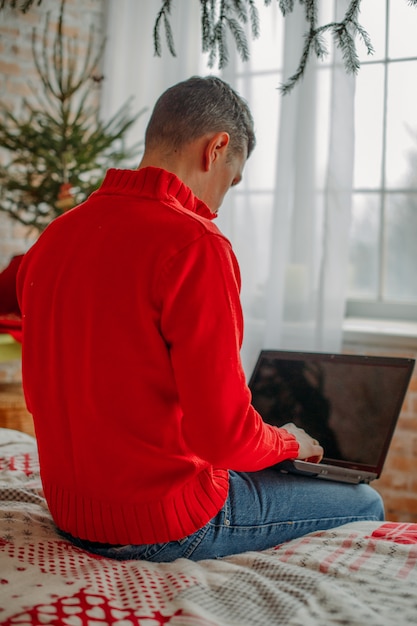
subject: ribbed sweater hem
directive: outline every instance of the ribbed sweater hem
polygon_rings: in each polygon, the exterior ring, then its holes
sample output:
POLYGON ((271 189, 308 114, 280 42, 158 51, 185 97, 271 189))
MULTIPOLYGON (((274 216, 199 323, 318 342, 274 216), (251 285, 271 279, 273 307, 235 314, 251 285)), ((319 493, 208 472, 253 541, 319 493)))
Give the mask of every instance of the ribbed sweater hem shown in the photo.
POLYGON ((52 517, 59 528, 78 538, 105 543, 126 545, 133 544, 140 545, 178 540, 192 534, 212 519, 222 507, 228 494, 228 472, 223 470, 204 471, 193 480, 190 480, 181 491, 158 500, 147 503, 135 502, 111 502, 80 494, 77 488, 71 489, 65 488, 58 484, 44 481, 44 491, 52 517))

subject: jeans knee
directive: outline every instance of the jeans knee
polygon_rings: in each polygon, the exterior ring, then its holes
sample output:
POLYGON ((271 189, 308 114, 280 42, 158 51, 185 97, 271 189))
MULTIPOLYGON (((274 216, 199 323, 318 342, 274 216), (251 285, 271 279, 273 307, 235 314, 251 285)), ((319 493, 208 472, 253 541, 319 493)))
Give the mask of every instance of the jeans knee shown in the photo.
POLYGON ((368 505, 367 509, 370 515, 374 517, 379 521, 384 521, 385 517, 385 513, 383 500, 380 494, 372 487, 368 486, 367 505, 368 505))

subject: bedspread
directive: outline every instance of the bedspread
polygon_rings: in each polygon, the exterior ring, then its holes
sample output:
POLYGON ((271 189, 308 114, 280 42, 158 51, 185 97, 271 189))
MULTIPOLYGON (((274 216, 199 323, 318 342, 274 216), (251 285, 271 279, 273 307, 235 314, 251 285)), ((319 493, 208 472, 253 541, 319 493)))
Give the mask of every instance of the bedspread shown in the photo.
POLYGON ((93 556, 73 546, 58 535, 42 495, 35 440, 27 435, 0 428, 0 625, 137 626, 271 626, 330 626, 334 625, 399 626, 417 624, 417 526, 411 524, 358 522, 330 531, 314 533, 263 552, 250 552, 222 559, 194 562, 182 559, 170 564, 156 564, 137 561, 119 562, 93 556))

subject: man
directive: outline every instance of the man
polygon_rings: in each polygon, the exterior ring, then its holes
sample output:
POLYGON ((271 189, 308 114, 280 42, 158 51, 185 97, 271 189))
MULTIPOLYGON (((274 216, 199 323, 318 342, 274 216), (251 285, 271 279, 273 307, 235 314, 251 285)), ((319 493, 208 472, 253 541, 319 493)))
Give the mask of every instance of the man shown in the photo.
POLYGON ((286 458, 322 458, 322 446, 291 424, 281 430, 265 424, 253 407, 239 356, 243 332, 238 265, 230 245, 212 221, 228 189, 238 183, 255 142, 252 119, 246 103, 224 82, 214 77, 194 77, 167 90, 157 102, 146 131, 144 156, 137 170, 109 170, 101 187, 84 203, 54 221, 25 256, 18 278, 18 292, 23 315, 23 382, 28 405, 35 422, 45 496, 57 526, 71 541, 87 550, 110 557, 170 561, 180 557, 199 559, 228 555, 250 549, 263 549, 313 530, 327 528, 358 519, 382 519, 380 497, 370 487, 333 485, 282 475, 269 467, 286 458))

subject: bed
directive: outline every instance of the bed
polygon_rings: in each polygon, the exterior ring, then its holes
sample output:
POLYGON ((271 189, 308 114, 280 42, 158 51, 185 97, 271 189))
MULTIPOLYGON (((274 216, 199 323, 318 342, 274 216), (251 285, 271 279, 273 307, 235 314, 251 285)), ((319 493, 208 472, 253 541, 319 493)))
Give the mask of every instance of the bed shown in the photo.
POLYGON ((118 562, 89 555, 62 539, 57 533, 42 495, 35 438, 9 428, 0 430, 0 625, 137 626, 329 626, 333 625, 384 626, 417 624, 417 525, 400 523, 355 523, 330 531, 314 533, 263 552, 252 552, 222 559, 193 562, 182 559, 170 564, 152 564, 138 561, 118 562))

